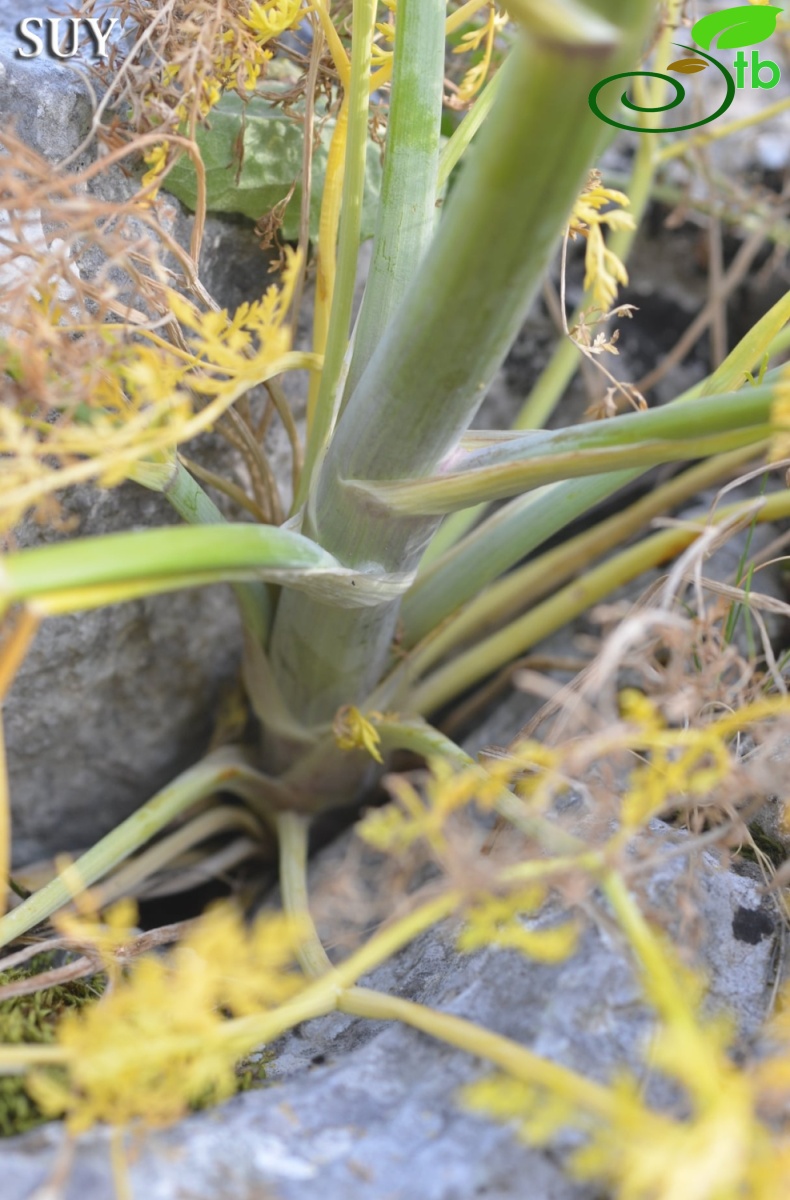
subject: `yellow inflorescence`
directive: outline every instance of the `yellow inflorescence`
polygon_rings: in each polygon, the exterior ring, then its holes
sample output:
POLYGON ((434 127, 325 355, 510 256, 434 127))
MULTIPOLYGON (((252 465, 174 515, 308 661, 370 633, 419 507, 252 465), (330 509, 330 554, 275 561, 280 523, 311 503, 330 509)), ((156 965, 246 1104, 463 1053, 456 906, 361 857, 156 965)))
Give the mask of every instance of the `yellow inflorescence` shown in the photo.
POLYGON ((40 393, 40 412, 49 407, 67 419, 54 422, 33 415, 28 405, 0 409, 0 528, 11 526, 27 507, 68 484, 94 479, 109 487, 129 477, 139 463, 172 451, 179 444, 210 427, 232 402, 248 389, 282 368, 291 346, 291 331, 287 316, 299 263, 298 255, 289 250, 280 288, 271 286, 259 302, 242 305, 232 316, 225 312, 203 312, 177 293, 168 294, 172 309, 189 337, 189 352, 180 351, 151 333, 132 340, 125 331, 107 323, 97 332, 88 355, 88 342, 74 342, 69 325, 41 327, 48 335, 31 339, 25 331, 14 332, 0 348, 0 363, 15 361, 21 389, 31 396, 40 393), (71 360, 68 374, 62 364, 71 360))
POLYGON ((579 235, 585 238, 587 243, 585 257, 586 273, 584 283, 585 289, 591 290, 594 304, 603 313, 609 312, 616 300, 619 286, 627 286, 628 276, 624 263, 604 244, 603 227, 613 230, 634 229, 633 217, 622 209, 630 204, 628 197, 618 190, 602 186, 599 177, 595 171, 574 205, 569 225, 569 233, 572 238, 579 235), (602 211, 608 204, 621 206, 602 211))
POLYGON ((303 985, 293 966, 301 932, 299 924, 287 916, 266 914, 247 929, 240 914, 226 904, 210 909, 174 951, 165 957, 138 958, 101 1001, 78 1014, 67 1013, 59 1027, 58 1041, 68 1054, 68 1081, 40 1071, 31 1075, 27 1084, 38 1105, 49 1115, 65 1115, 72 1131, 84 1130, 99 1120, 121 1125, 136 1121, 155 1126, 172 1122, 198 1102, 223 1099, 236 1091, 235 1063, 240 1054, 237 1040, 228 1036, 234 1018, 271 1009, 291 998, 303 985))

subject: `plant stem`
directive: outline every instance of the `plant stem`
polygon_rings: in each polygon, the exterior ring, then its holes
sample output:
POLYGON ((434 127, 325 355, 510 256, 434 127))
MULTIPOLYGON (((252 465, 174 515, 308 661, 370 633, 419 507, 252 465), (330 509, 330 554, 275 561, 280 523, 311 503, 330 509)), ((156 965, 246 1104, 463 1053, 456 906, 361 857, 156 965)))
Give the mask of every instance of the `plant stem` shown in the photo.
POLYGON ((758 455, 763 447, 749 447, 729 454, 712 458, 684 472, 616 514, 571 538, 506 575, 461 607, 468 596, 473 595, 470 581, 459 580, 455 571, 443 572, 442 587, 435 590, 435 607, 431 605, 430 577, 421 589, 420 580, 405 598, 401 614, 404 627, 401 645, 408 647, 416 645, 443 621, 442 627, 424 648, 413 656, 408 670, 416 677, 458 646, 520 611, 579 574, 598 557, 647 527, 652 519, 688 500, 718 480, 732 477, 737 469, 758 455), (445 598, 452 595, 461 611, 447 622, 445 598))
POLYGON ((344 404, 356 386, 393 313, 402 300, 431 239, 437 213, 436 207, 445 43, 445 0, 399 0, 396 23, 392 91, 388 118, 386 154, 372 261, 355 333, 353 352, 345 389, 344 404))
MULTIPOLYGON (((170 503, 188 524, 227 524, 221 512, 181 462, 177 461, 172 481, 164 489, 164 494, 170 503)), ((232 585, 244 624, 253 636, 263 645, 268 638, 273 618, 273 606, 269 591, 264 585, 255 582, 237 583, 232 585)))
MULTIPOLYGON (((339 420, 305 517, 305 530, 345 563, 398 572, 412 570, 436 524, 435 520, 397 520, 370 512, 367 502, 346 485, 353 478, 384 480, 430 472, 470 421, 522 321, 589 162, 603 135, 586 104, 590 89, 602 74, 630 61, 653 13, 648 1, 600 0, 599 8, 621 23, 623 39, 616 49, 519 38, 508 61, 497 106, 472 147, 469 164, 452 193, 428 253, 339 420)), ((366 612, 361 620, 330 606, 291 597, 277 612, 271 643, 272 662, 290 707, 314 724, 330 721, 340 704, 359 702, 377 680, 386 660, 398 610, 394 603, 366 612)))
MULTIPOLYGON (((415 713, 430 713, 520 655, 536 643, 578 616, 619 586, 636 578, 646 570, 676 556, 699 536, 700 530, 679 528, 660 532, 615 556, 564 588, 520 618, 455 658, 416 687, 409 695, 409 710, 415 713)), ((790 493, 782 492, 769 497, 756 518, 760 521, 770 521, 790 515, 790 493)), ((717 524, 741 509, 742 504, 719 509, 714 519, 717 524)))
POLYGON ((368 134, 369 86, 372 41, 376 12, 376 0, 354 0, 350 88, 347 99, 348 123, 336 275, 326 348, 319 389, 305 453, 305 462, 295 503, 296 509, 305 501, 314 468, 324 451, 332 430, 340 398, 338 392, 350 325, 359 249, 368 134))
POLYGON ((283 529, 249 524, 180 526, 90 537, 76 542, 58 543, 7 554, 0 561, 0 609, 20 600, 35 600, 41 612, 65 611, 194 585, 251 577, 268 578, 276 582, 305 582, 312 571, 335 573, 339 568, 332 556, 301 535, 283 529))
POLYGON ((307 856, 310 819, 295 812, 281 812, 275 817, 280 850, 280 885, 285 912, 298 920, 302 929, 302 935, 297 953, 299 962, 308 977, 319 978, 332 970, 332 965, 320 940, 310 912, 307 882, 307 856))
POLYGON ((0 946, 4 946, 43 921, 103 877, 114 867, 147 842, 177 816, 213 793, 224 790, 240 795, 258 807, 268 794, 267 780, 251 767, 242 753, 232 748, 222 748, 185 772, 104 837, 63 872, 0 920, 0 946))
POLYGON ((356 986, 341 993, 337 1006, 340 1011, 374 1020, 396 1020, 498 1066, 509 1076, 531 1086, 543 1088, 551 1094, 603 1120, 613 1120, 616 1115, 618 1101, 611 1089, 592 1081, 561 1065, 539 1056, 511 1039, 492 1032, 471 1021, 438 1011, 418 1003, 356 986))
MULTIPOLYGON (((555 409, 577 370, 581 357, 579 349, 571 339, 563 337, 523 405, 514 423, 516 429, 542 428, 555 409)), ((626 187, 635 228, 616 231, 609 240, 609 248, 626 263, 649 202, 657 168, 659 155, 655 134, 642 134, 639 141, 632 171, 626 187)), ((682 8, 682 0, 669 0, 665 17, 665 26, 657 48, 655 69, 659 72, 666 70, 672 48, 672 41, 682 8)), ((660 122, 661 114, 645 112, 639 118, 646 129, 656 129, 660 122)), ((658 106, 665 86, 660 80, 650 80, 652 95, 651 106, 658 106)), ((591 294, 587 292, 568 324, 571 328, 578 323, 582 311, 591 305, 591 294)))
POLYGON ((661 148, 657 155, 657 162, 663 163, 738 132, 764 122, 786 111, 790 105, 790 97, 784 97, 770 105, 736 120, 728 122, 716 122, 713 128, 703 133, 676 140, 661 148))
MULTIPOLYGON (((328 339, 337 268, 337 238, 342 201, 348 122, 348 94, 341 103, 329 148, 321 206, 316 264, 316 291, 313 324, 313 350, 317 355, 324 356, 328 339)), ((307 411, 307 435, 308 443, 314 426, 321 388, 322 370, 314 369, 310 376, 307 411)), ((293 510, 297 508, 297 499, 300 494, 298 488, 294 495, 293 510)))
MULTIPOLYGON (((408 633, 412 625, 424 631, 437 626, 465 600, 502 574, 553 534, 634 479, 641 472, 633 470, 579 480, 571 479, 514 499, 480 524, 473 532, 418 574, 417 581, 406 595, 401 613, 405 627, 404 645, 412 645, 416 639, 408 633)), ((707 396, 736 389, 748 378, 748 374, 765 359, 783 351, 790 342, 790 293, 786 294, 756 323, 716 371, 673 401, 672 405, 684 405, 701 396, 707 396)), ((782 385, 783 375, 780 369, 766 373, 762 383, 782 385)))
POLYGON ((703 396, 687 404, 673 405, 555 431, 540 431, 491 437, 490 444, 461 457, 443 472, 425 478, 376 482, 360 479, 349 485, 394 514, 413 516, 444 513, 482 499, 499 499, 545 483, 599 473, 608 473, 632 464, 643 467, 683 459, 705 457, 760 441, 772 434, 772 408, 782 385, 753 387, 727 395, 703 396))
POLYGON ((443 147, 439 159, 439 169, 436 189, 440 193, 446 184, 453 170, 471 144, 472 140, 489 114, 499 93, 503 76, 501 71, 497 71, 478 96, 472 108, 465 116, 443 147))
POLYGON ((674 964, 662 949, 621 875, 610 870, 602 880, 602 889, 612 908, 645 980, 649 982, 650 997, 666 1025, 682 1032, 690 1052, 692 1047, 696 1062, 693 1075, 685 1079, 698 1104, 715 1103, 720 1094, 721 1078, 719 1052, 714 1042, 703 1036, 674 964))
MULTIPOLYGON (((460 769, 469 769, 479 776, 481 782, 488 782, 490 778, 485 768, 442 732, 419 718, 412 720, 385 717, 377 722, 376 727, 381 737, 382 748, 389 752, 396 750, 406 750, 426 758, 439 757, 460 769)), ((542 815, 530 813, 521 801, 508 789, 503 787, 495 805, 496 810, 525 835, 538 841, 543 849, 558 854, 576 854, 585 852, 585 844, 542 815)), ((528 868, 537 864, 520 864, 528 868)))

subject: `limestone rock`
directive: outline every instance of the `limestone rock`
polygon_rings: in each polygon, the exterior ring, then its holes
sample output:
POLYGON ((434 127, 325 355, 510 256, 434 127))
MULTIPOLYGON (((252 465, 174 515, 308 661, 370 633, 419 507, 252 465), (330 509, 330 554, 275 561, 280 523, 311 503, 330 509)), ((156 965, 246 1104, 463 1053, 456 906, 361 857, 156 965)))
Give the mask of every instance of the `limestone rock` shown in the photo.
MULTIPOLYGON (((206 749, 220 691, 237 679, 240 651, 240 627, 230 589, 219 587, 153 598, 44 622, 13 686, 5 706, 15 865, 91 845, 206 749)), ((45 57, 20 61, 13 29, 20 16, 16 6, 0 6, 0 118, 36 150, 55 162, 74 152, 88 132, 92 108, 88 92, 74 67, 45 57)), ((267 284, 268 262, 247 224, 209 219, 201 267, 207 288, 220 303, 234 307, 243 300, 256 298, 267 284)), ((130 483, 109 491, 87 486, 74 489, 63 500, 65 516, 76 518, 78 535, 89 536, 179 522, 165 499, 130 483)), ((208 437, 189 452, 222 475, 233 473, 236 457, 219 437, 208 437)), ((280 479, 287 482, 291 462, 285 436, 274 422, 267 446, 280 479)), ((119 170, 100 175, 96 188, 103 199, 128 196, 131 185, 119 170)), ((27 519, 13 534, 18 547, 35 546, 58 536, 27 519)), ((175 201, 164 200, 165 218, 185 241, 189 224, 175 201)))
MULTIPOLYGON (((265 1196, 285 1200, 312 1200, 318 1187, 324 1200, 469 1200, 476 1196, 507 1200, 590 1200, 599 1193, 570 1181, 556 1152, 542 1153, 519 1142, 511 1130, 462 1109, 457 1090, 490 1068, 409 1028, 334 1015, 301 1026, 274 1045, 268 1087, 241 1095, 219 1109, 195 1115, 173 1128, 130 1143, 130 1174, 133 1200, 227 1200, 265 1196)), ((604 1081, 623 1064, 644 1073, 643 1052, 653 1026, 619 936, 589 928, 574 958, 558 966, 531 963, 515 953, 487 950, 469 958, 457 955, 451 926, 426 934, 363 982, 466 1018, 511 1037, 542 1054, 604 1081)), ((723 870, 707 854, 696 873, 696 901, 701 927, 701 960, 712 974, 711 1005, 733 1007, 743 1035, 753 1035, 765 1013, 774 939, 773 920, 754 881, 723 870)), ((4 1200, 29 1200, 50 1176, 64 1141, 62 1129, 53 1125, 0 1145, 4 1200)), ((100 1130, 79 1138, 62 1200, 108 1200, 113 1195, 107 1133, 100 1130)), ((649 892, 656 911, 675 915, 688 864, 679 856, 658 869, 649 892)), ((654 838, 677 837, 656 826, 654 838)))

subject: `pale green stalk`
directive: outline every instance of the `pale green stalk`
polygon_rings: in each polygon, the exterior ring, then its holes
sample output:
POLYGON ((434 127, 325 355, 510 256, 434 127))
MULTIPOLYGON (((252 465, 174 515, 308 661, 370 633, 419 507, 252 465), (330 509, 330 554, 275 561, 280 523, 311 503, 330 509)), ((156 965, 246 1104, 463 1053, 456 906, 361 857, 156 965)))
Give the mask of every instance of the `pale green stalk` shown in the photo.
POLYGON ((772 386, 760 386, 723 396, 703 397, 680 407, 671 406, 556 431, 539 431, 493 440, 489 447, 458 458, 458 467, 423 479, 374 483, 359 480, 347 485, 387 512, 412 517, 449 512, 484 499, 502 499, 546 483, 617 470, 629 464, 642 467, 719 453, 765 439, 772 432, 771 411, 779 389, 772 386))
MULTIPOLYGON (((189 524, 227 524, 226 519, 214 503, 179 460, 175 461, 170 477, 161 489, 159 488, 179 515, 189 524)), ((232 584, 243 622, 250 632, 262 645, 268 638, 273 616, 272 600, 266 586, 255 582, 232 584)))
MULTIPOLYGON (((134 894, 144 884, 187 851, 210 838, 232 831, 244 830, 259 846, 262 842, 263 827, 257 817, 240 805, 221 804, 201 813, 185 823, 179 825, 173 833, 163 837, 118 870, 102 886, 93 888, 92 901, 98 909, 103 909, 120 897, 134 894)), ((201 862, 198 869, 203 869, 205 864, 201 862)))
MULTIPOLYGON (((404 600, 401 614, 405 628, 405 645, 411 645, 479 591, 555 533, 639 476, 639 469, 584 479, 570 479, 508 502, 420 574, 404 600)), ((686 404, 699 397, 737 389, 764 360, 782 352, 790 342, 790 293, 785 294, 742 339, 715 372, 671 402, 675 405, 686 404)), ((780 386, 785 380, 781 368, 766 373, 762 384, 780 386)))
MULTIPOLYGON (((623 43, 617 50, 519 38, 508 61, 498 103, 471 149, 470 160, 449 200, 431 248, 340 419, 306 514, 306 531, 346 564, 375 564, 385 572, 413 569, 436 522, 400 520, 370 512, 366 502, 345 483, 355 478, 381 480, 420 475, 433 469, 466 428, 519 328, 569 210, 604 133, 586 105, 590 89, 601 76, 631 62, 652 17, 652 4, 599 0, 593 8, 622 25, 623 43)), ((352 621, 342 612, 293 597, 278 610, 271 642, 272 663, 290 707, 312 724, 330 720, 339 704, 358 702, 375 682, 385 664, 398 606, 384 605, 352 621)))
POLYGON ((356 277, 365 179, 368 132, 369 86, 372 40, 377 5, 376 0, 354 0, 350 86, 348 98, 348 127, 336 274, 327 342, 314 418, 309 435, 295 508, 304 503, 314 470, 323 453, 332 430, 340 398, 338 394, 350 325, 356 277))
POLYGON ((445 40, 445 0, 399 0, 396 19, 392 95, 388 118, 386 154, 372 261, 354 337, 353 353, 346 383, 344 404, 353 392, 392 315, 403 298, 431 240, 436 219, 445 40))
POLYGON ((410 621, 409 596, 405 600, 402 612, 404 631, 401 645, 408 648, 418 643, 435 627, 438 633, 423 648, 409 658, 407 668, 410 675, 417 677, 459 646, 513 616, 577 575, 603 554, 646 528, 651 520, 695 496, 718 480, 729 477, 755 455, 755 447, 749 447, 727 455, 707 460, 645 495, 627 508, 579 534, 508 574, 477 595, 452 620, 441 623, 424 603, 419 610, 422 624, 410 621))
MULTIPOLYGON (((544 426, 567 389, 579 365, 581 353, 571 338, 563 337, 523 405, 514 423, 516 429, 540 428, 544 426)), ((651 132, 640 136, 632 172, 626 188, 630 203, 629 209, 635 228, 616 231, 608 239, 609 248, 626 263, 650 199, 659 161, 658 136, 651 132)), ((655 71, 664 71, 673 53, 673 41, 682 10, 682 0, 669 0, 664 17, 665 25, 657 47, 655 71)), ((650 80, 648 86, 648 105, 658 106, 667 86, 659 80, 650 80)), ((659 128, 662 114, 646 112, 639 115, 639 120, 646 130, 659 128)), ((590 307, 592 300, 589 291, 568 323, 570 328, 577 324, 582 310, 590 307)))
POLYGON ((628 470, 615 473, 570 480, 533 490, 501 506, 421 573, 404 598, 401 610, 405 647, 413 647, 485 587, 574 521, 639 476, 640 471, 628 470))
MULTIPOLYGON (((620 586, 636 578, 645 571, 676 556, 699 536, 699 529, 678 528, 662 531, 620 553, 564 588, 520 618, 455 658, 432 674, 408 694, 409 712, 424 714, 437 710, 471 687, 511 662, 538 642, 580 615, 620 586)), ((779 519, 790 515, 790 491, 769 496, 755 519, 760 522, 779 519)), ((717 524, 743 509, 743 504, 718 508, 714 519, 717 524)))
POLYGON ((151 839, 175 818, 200 801, 219 791, 228 791, 241 796, 258 809, 271 793, 271 782, 251 767, 242 753, 231 748, 223 748, 186 771, 110 832, 64 871, 0 920, 0 947, 5 945, 45 920, 83 891, 104 877, 114 867, 151 839))
POLYGON ((472 140, 491 111, 500 91, 503 75, 498 70, 479 95, 470 111, 466 114, 442 149, 439 159, 439 167, 436 192, 441 193, 451 174, 471 144, 472 140))
POLYGON ((310 818, 296 812, 284 811, 276 815, 276 825, 279 842, 280 885, 285 913, 297 919, 301 927, 301 937, 297 951, 298 960, 307 977, 318 978, 332 971, 332 965, 319 938, 310 913, 307 877, 307 865, 310 818))

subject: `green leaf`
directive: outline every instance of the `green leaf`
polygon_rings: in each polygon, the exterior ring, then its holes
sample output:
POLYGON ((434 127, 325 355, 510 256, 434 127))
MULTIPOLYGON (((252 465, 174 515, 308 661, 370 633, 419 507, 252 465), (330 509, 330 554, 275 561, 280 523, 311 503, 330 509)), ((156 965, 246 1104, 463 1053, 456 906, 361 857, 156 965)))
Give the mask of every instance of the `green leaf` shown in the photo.
MULTIPOLYGON (((303 128, 300 122, 258 97, 244 104, 237 95, 226 94, 210 115, 209 124, 197 131, 196 138, 206 171, 207 207, 210 212, 238 213, 256 221, 268 213, 294 189, 285 209, 281 237, 289 241, 298 240, 300 213, 303 128)), ((369 140, 362 218, 362 240, 374 235, 382 174, 379 148, 369 140)), ((321 198, 334 119, 324 121, 313 157, 313 180, 311 193, 310 232, 312 238, 317 238, 321 198)), ((194 212, 197 201, 196 173, 191 161, 185 154, 168 174, 164 187, 194 212)))
POLYGON ((716 49, 735 49, 756 44, 767 40, 775 32, 779 14, 784 10, 774 5, 742 5, 707 15, 696 22, 692 29, 692 36, 696 43, 706 49, 710 49, 715 38, 720 34, 716 49))
POLYGON ((749 371, 759 364, 769 350, 774 340, 790 320, 790 292, 788 292, 754 325, 716 370, 703 384, 699 394, 704 397, 737 390, 746 380, 749 371))
POLYGON ((409 582, 408 577, 370 573, 343 567, 331 554, 305 536, 285 529, 251 524, 210 524, 150 529, 86 538, 28 549, 0 556, 0 616, 12 602, 38 600, 44 612, 77 611, 103 604, 218 582, 258 580, 303 590, 321 601, 354 608, 380 604, 398 596, 409 582))
POLYGON ((532 431, 526 434, 488 433, 489 445, 456 462, 452 470, 439 475, 391 481, 346 480, 346 486, 390 512, 401 515, 443 514, 483 501, 498 500, 559 480, 712 455, 755 443, 771 436, 771 407, 776 396, 773 386, 699 399, 680 406, 675 405, 553 431, 532 431))

